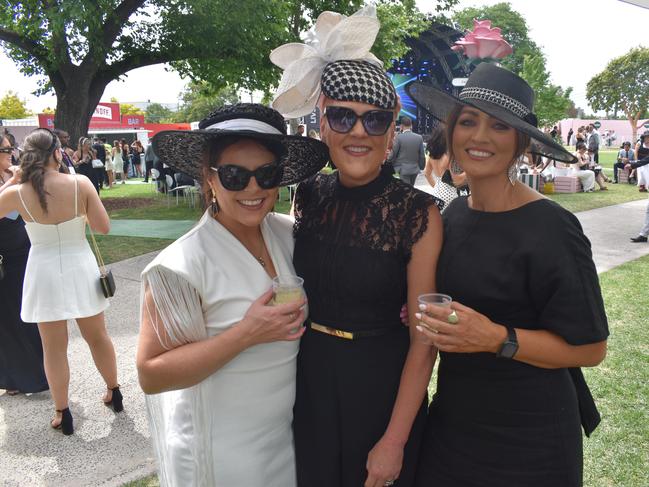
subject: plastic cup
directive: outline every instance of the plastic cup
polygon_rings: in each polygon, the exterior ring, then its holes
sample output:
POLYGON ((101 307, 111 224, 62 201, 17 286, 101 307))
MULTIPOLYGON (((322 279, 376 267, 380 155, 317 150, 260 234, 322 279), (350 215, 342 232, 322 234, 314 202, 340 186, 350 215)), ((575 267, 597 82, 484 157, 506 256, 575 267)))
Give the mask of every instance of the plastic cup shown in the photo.
POLYGON ((303 285, 304 281, 303 279, 297 276, 287 275, 278 275, 272 279, 273 299, 273 304, 285 304, 301 300, 304 295, 303 285))
POLYGON ((432 305, 451 308, 452 299, 449 295, 437 293, 431 293, 429 294, 425 294, 418 296, 418 300, 419 304, 432 305))

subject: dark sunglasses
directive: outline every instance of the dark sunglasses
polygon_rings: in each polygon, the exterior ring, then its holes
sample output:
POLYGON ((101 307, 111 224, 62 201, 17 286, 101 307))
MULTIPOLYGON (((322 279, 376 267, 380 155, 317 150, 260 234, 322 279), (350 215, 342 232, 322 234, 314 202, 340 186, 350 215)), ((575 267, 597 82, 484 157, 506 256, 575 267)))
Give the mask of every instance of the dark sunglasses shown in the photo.
POLYGON ((15 147, 1 147, 0 149, 0 153, 11 154, 15 149, 15 147))
POLYGON ((241 191, 247 187, 252 176, 254 176, 260 188, 265 189, 271 189, 279 186, 283 175, 283 168, 276 161, 262 166, 252 171, 237 165, 228 164, 216 167, 210 167, 218 174, 220 182, 224 188, 230 191, 241 191))
POLYGON ((384 110, 371 110, 359 115, 349 108, 334 106, 330 106, 325 109, 324 116, 327 118, 329 126, 333 131, 340 133, 346 133, 350 132, 358 120, 360 119, 367 134, 371 136, 379 136, 385 134, 393 121, 393 112, 384 110))

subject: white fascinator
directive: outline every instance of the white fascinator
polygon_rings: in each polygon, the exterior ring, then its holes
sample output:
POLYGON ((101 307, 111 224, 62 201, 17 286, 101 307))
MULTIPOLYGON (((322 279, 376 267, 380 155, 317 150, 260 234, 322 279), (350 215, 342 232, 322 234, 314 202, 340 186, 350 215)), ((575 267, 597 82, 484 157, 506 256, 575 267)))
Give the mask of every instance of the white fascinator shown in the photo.
POLYGON ((286 117, 293 118, 303 116, 311 112, 315 106, 321 91, 320 83, 323 72, 328 63, 343 60, 356 60, 368 62, 382 69, 383 63, 369 51, 377 36, 380 26, 374 5, 367 5, 349 17, 329 10, 320 14, 315 25, 306 36, 304 43, 288 43, 277 48, 271 52, 270 58, 273 63, 284 70, 272 106, 286 117))

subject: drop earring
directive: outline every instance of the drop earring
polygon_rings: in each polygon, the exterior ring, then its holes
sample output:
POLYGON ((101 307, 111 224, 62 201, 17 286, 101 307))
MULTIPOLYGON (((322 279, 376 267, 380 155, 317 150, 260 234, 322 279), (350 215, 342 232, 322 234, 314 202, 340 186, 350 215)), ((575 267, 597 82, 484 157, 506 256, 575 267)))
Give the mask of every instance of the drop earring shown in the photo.
POLYGON ((220 208, 219 208, 213 188, 210 187, 212 195, 211 204, 211 210, 212 216, 214 216, 218 214, 220 208))
POLYGON ((462 172, 462 170, 455 158, 451 161, 451 172, 455 174, 458 174, 462 172))
POLYGON ((518 161, 516 161, 509 167, 508 172, 508 178, 513 187, 516 183, 518 176, 518 165, 519 167, 518 161))

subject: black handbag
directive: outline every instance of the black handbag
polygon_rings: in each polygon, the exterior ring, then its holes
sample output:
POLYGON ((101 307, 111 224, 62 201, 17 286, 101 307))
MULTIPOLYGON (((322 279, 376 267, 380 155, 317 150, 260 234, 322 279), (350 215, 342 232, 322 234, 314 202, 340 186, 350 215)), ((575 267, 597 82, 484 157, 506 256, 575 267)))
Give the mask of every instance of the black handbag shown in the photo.
POLYGON ((106 298, 109 298, 114 296, 116 290, 116 286, 112 271, 106 268, 106 267, 97 244, 90 224, 87 219, 87 213, 86 216, 86 223, 87 223, 95 253, 95 255, 98 265, 100 273, 99 281, 103 293, 106 298))
POLYGON ((100 274, 100 283, 104 296, 107 298, 114 296, 116 289, 115 281, 111 270, 108 270, 104 268, 104 272, 100 274))

